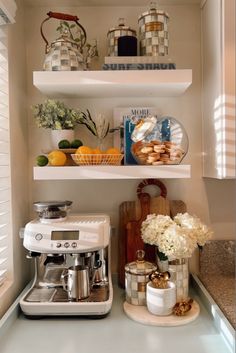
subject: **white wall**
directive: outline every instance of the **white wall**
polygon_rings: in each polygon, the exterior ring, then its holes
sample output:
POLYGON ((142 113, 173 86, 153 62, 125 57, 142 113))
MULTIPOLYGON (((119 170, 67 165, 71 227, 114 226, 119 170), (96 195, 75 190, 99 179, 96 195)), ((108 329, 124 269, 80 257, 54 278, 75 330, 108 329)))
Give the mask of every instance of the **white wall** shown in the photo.
POLYGON ((28 173, 28 130, 26 104, 26 69, 25 46, 23 8, 18 6, 16 24, 9 25, 9 40, 8 44, 9 52, 9 81, 10 113, 11 144, 12 178, 12 209, 13 229, 12 238, 13 258, 12 267, 10 270, 13 281, 12 285, 4 294, 1 298, 0 313, 0 317, 12 303, 16 297, 22 290, 29 279, 29 274, 30 266, 25 257, 25 252, 22 246, 22 240, 19 236, 19 231, 28 219, 29 209, 29 196, 28 173))
MULTIPOLYGON (((162 9, 167 10, 170 16, 170 57, 177 64, 177 68, 193 68, 193 83, 184 96, 176 98, 144 98, 90 99, 67 100, 67 104, 84 109, 88 108, 92 113, 96 111, 104 113, 108 118, 112 118, 112 108, 119 106, 156 106, 161 114, 173 116, 182 122, 188 134, 190 143, 189 150, 184 162, 192 164, 192 178, 188 180, 163 180, 168 189, 168 198, 173 199, 181 199, 186 202, 189 212, 197 215, 205 222, 211 225, 215 232, 214 238, 232 238, 234 234, 234 221, 235 210, 233 181, 224 181, 206 180, 202 179, 201 141, 201 101, 200 97, 201 83, 200 20, 200 9, 198 5, 190 5, 186 6, 162 6, 162 9)), ((44 149, 49 147, 50 132, 36 128, 30 105, 43 101, 44 97, 32 86, 32 70, 42 70, 44 58, 44 42, 40 35, 40 25, 49 10, 74 14, 78 14, 82 25, 86 28, 89 40, 97 37, 100 57, 93 68, 98 68, 103 62, 103 58, 106 54, 106 35, 109 28, 116 26, 118 17, 125 17, 127 25, 137 29, 137 18, 146 8, 142 7, 110 8, 77 8, 27 8, 25 22, 25 35, 27 59, 28 118, 29 134, 29 208, 36 200, 63 199, 73 200, 73 212, 105 212, 111 216, 112 225, 117 228, 119 216, 119 204, 126 200, 134 200, 136 187, 139 181, 108 181, 72 181, 68 182, 58 181, 49 182, 32 181, 32 168, 35 163, 35 158, 44 149)), ((112 240, 112 272, 117 271, 118 235, 117 231, 112 240)), ((58 36, 55 31, 56 25, 52 19, 45 26, 45 33, 50 42, 58 36)), ((94 144, 95 140, 80 126, 77 130, 77 137, 82 139, 85 143, 94 144)), ((196 255, 192 260, 192 268, 197 271, 197 260, 196 255)), ((33 210, 29 217, 34 217, 33 210)), ((112 141, 108 141, 108 146, 112 141)))

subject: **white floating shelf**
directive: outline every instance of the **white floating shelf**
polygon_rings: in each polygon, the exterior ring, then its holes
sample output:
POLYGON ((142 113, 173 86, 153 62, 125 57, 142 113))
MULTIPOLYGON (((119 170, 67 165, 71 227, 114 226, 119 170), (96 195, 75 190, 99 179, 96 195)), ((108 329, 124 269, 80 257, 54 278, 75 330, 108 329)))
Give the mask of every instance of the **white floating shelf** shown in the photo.
POLYGON ((56 98, 83 97, 87 98, 92 97, 131 97, 179 96, 185 92, 192 82, 192 69, 184 70, 152 70, 96 71, 37 71, 33 73, 33 83, 41 92, 47 96, 56 98))
POLYGON ((190 165, 164 165, 162 166, 73 166, 51 167, 53 166, 45 167, 34 167, 34 180, 70 180, 89 179, 93 180, 98 179, 137 179, 160 178, 191 178, 191 169, 190 165))

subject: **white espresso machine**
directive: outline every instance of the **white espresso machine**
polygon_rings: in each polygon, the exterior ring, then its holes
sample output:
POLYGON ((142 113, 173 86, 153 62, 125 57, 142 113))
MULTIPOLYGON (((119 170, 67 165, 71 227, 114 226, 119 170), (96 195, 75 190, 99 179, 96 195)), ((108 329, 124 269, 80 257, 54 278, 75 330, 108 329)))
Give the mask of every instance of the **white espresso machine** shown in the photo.
POLYGON ((38 214, 38 218, 28 223, 23 230, 23 245, 29 252, 28 258, 34 259, 35 273, 32 285, 20 302, 21 309, 26 316, 33 317, 52 315, 87 316, 102 317, 109 313, 112 305, 113 293, 110 265, 110 221, 109 216, 102 214, 67 214, 72 201, 49 201, 34 203, 34 208, 38 214))

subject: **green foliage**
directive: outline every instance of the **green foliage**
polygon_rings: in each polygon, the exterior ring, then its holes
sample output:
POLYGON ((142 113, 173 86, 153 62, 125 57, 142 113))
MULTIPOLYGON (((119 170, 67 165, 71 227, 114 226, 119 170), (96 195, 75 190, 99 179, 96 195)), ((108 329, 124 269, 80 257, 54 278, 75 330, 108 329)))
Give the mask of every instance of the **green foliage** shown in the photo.
POLYGON ((79 119, 82 113, 77 110, 67 107, 64 103, 57 100, 48 99, 43 103, 37 104, 32 107, 35 120, 38 127, 42 128, 58 130, 63 129, 74 129, 77 124, 79 119))
POLYGON ((89 111, 90 110, 86 110, 86 113, 82 112, 79 120, 79 124, 85 125, 91 133, 95 136, 97 136, 96 129, 96 125, 92 118, 91 119, 91 115, 89 111))

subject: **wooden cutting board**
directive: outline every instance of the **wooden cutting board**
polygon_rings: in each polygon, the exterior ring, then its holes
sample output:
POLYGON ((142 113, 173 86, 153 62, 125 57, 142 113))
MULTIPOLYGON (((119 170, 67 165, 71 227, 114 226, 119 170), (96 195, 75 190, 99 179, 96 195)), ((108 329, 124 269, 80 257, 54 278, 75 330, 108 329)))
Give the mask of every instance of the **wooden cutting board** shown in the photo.
POLYGON ((128 201, 124 202, 120 205, 119 214, 119 262, 118 266, 119 278, 119 283, 123 288, 125 284, 125 273, 124 268, 126 263, 136 260, 136 251, 139 249, 144 249, 146 254, 145 259, 152 262, 155 261, 155 252, 154 247, 143 243, 140 234, 140 230, 143 220, 145 220, 147 215, 151 213, 174 216, 178 213, 182 213, 186 212, 186 206, 184 202, 180 200, 169 201, 167 198, 167 191, 165 186, 159 179, 150 179, 142 181, 138 186, 137 191, 137 201, 128 201), (159 196, 151 197, 148 193, 144 193, 143 190, 148 185, 154 185, 160 188, 161 192, 159 196))

